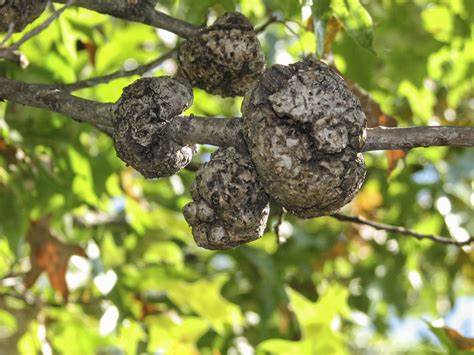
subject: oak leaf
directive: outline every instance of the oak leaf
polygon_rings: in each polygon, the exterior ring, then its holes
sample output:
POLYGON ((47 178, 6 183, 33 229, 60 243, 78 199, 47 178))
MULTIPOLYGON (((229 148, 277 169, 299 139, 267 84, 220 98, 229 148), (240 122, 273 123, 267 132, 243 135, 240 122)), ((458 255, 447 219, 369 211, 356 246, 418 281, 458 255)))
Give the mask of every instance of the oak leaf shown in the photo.
POLYGON ((74 255, 86 257, 85 251, 79 246, 66 243, 60 240, 51 229, 50 224, 50 217, 30 221, 30 225, 25 239, 30 246, 30 259, 31 269, 26 275, 24 280, 26 288, 30 288, 36 281, 42 272, 46 272, 53 288, 60 293, 65 301, 68 299, 69 293, 65 277, 68 265, 69 259, 74 255))
POLYGON ((465 337, 459 333, 459 332, 452 328, 446 326, 442 328, 446 334, 455 345, 457 349, 469 351, 474 351, 474 338, 471 338, 465 337))

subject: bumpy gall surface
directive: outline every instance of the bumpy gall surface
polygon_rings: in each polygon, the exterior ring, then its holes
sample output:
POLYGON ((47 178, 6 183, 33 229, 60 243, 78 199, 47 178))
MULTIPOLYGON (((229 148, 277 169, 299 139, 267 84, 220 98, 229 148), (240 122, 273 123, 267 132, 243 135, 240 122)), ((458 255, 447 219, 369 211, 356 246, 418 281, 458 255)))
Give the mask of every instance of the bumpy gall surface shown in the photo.
POLYGON ((261 186, 253 164, 248 156, 238 152, 234 147, 217 150, 209 161, 197 173, 196 178, 190 190, 194 201, 186 205, 183 211, 186 221, 190 224, 195 241, 199 246, 209 249, 228 249, 260 238, 264 232, 269 213, 268 197, 261 186))
POLYGON ((366 119, 358 100, 347 87, 342 77, 327 65, 317 60, 308 59, 288 66, 276 65, 266 71, 257 85, 245 99, 243 104, 244 124, 244 135, 253 161, 267 193, 292 213, 304 218, 319 216, 333 213, 352 200, 356 192, 360 189, 365 177, 365 165, 362 155, 358 153, 364 144, 366 119))
POLYGON ((172 118, 179 115, 192 104, 193 98, 192 89, 187 83, 168 77, 155 77, 153 78, 142 78, 125 88, 115 110, 114 135, 115 148, 120 158, 148 178, 171 176, 191 162, 194 147, 181 145, 166 136, 165 127, 172 118))
POLYGON ((45 9, 48 0, 0 0, 0 32, 7 32, 11 23, 14 23, 14 32, 20 32, 30 23, 34 21, 45 9))
POLYGON ((218 18, 213 25, 205 29, 197 36, 185 42, 179 50, 178 56, 181 73, 188 78, 192 85, 203 89, 210 93, 225 96, 242 96, 252 87, 265 68, 265 60, 262 49, 252 25, 242 14, 233 12, 225 14, 218 18))

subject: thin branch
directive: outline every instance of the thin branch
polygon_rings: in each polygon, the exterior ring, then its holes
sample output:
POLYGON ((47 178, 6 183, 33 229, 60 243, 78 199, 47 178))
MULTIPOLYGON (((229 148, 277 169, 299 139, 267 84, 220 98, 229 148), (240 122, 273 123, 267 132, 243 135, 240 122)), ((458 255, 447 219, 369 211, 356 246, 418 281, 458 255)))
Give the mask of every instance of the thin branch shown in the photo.
MULTIPOLYGON (((155 10, 156 1, 148 0, 140 0, 135 4, 130 4, 129 0, 76 0, 75 6, 86 8, 90 10, 120 18, 130 21, 138 22, 167 30, 174 33, 179 36, 188 39, 200 33, 202 27, 172 17, 162 12, 155 10)), ((57 2, 65 4, 66 0, 53 0, 57 2)))
POLYGON ((176 53, 176 49, 174 49, 146 64, 138 67, 132 70, 124 70, 122 69, 107 75, 102 76, 79 81, 69 84, 61 84, 52 86, 52 87, 70 92, 71 92, 110 82, 111 81, 121 78, 136 75, 142 75, 152 70, 162 64, 166 60, 173 57, 176 53))
POLYGON ((71 5, 73 4, 75 0, 69 0, 62 8, 54 12, 51 16, 38 26, 28 32, 19 40, 8 47, 3 48, 3 45, 6 43, 13 33, 14 28, 14 24, 10 24, 9 31, 6 36, 2 41, 0 45, 0 58, 10 61, 15 63, 24 69, 29 65, 28 59, 18 50, 20 46, 32 38, 40 33, 44 30, 56 19, 71 5))
POLYGON ((284 212, 285 212, 283 207, 279 206, 278 216, 277 219, 276 223, 274 227, 275 237, 276 235, 276 241, 278 245, 282 243, 282 238, 280 234, 280 228, 283 222, 284 218, 284 212))
POLYGON ((14 32, 15 24, 14 22, 13 22, 9 24, 7 33, 0 43, 0 47, 3 47, 12 36, 14 32))
POLYGON ((268 26, 273 25, 271 24, 282 22, 278 17, 276 14, 272 14, 266 22, 259 26, 255 28, 255 32, 258 33, 264 32, 268 26))
POLYGON ((191 163, 187 165, 184 169, 190 172, 196 173, 194 172, 196 172, 201 168, 203 164, 191 162, 191 163))
POLYGON ((68 0, 65 5, 58 10, 54 11, 54 13, 41 24, 25 34, 22 38, 10 46, 8 49, 13 51, 18 49, 21 45, 40 33, 44 30, 55 20, 69 7, 74 4, 75 0, 68 0))
POLYGON ((426 126, 424 127, 392 128, 380 128, 367 129, 367 139, 362 151, 385 150, 404 150, 419 147, 441 146, 464 147, 474 147, 474 127, 437 126, 426 126))
POLYGON ((420 240, 427 239, 435 242, 444 244, 460 246, 460 247, 469 245, 474 242, 474 238, 472 237, 464 241, 459 241, 448 238, 442 236, 429 234, 422 234, 406 228, 405 227, 397 226, 371 221, 359 216, 349 216, 337 213, 329 216, 341 221, 371 226, 375 229, 410 236, 420 240))

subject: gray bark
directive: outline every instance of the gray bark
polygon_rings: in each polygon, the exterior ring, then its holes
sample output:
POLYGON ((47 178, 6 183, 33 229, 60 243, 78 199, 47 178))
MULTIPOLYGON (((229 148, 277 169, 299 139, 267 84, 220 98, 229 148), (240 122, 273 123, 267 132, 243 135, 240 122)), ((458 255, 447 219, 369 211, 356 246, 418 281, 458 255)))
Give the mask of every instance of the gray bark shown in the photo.
MULTIPOLYGON (((90 10, 110 15, 130 21, 143 23, 149 25, 167 30, 176 34, 184 38, 190 38, 199 33, 202 27, 200 27, 172 17, 159 11, 155 10, 154 5, 157 1, 145 0, 138 0, 135 4, 131 4, 129 0, 78 0, 73 4, 76 6, 86 8, 90 10)), ((59 3, 66 3, 68 0, 53 0, 59 3)))
MULTIPOLYGON (((56 89, 44 84, 30 84, 0 77, 0 99, 4 99, 21 104, 41 108, 68 116, 79 122, 87 122, 107 133, 111 134, 114 105, 109 103, 101 103, 80 98, 69 94, 66 90, 56 89)), ((366 144, 362 147, 361 151, 408 149, 419 147, 437 146, 474 147, 474 127, 438 126, 440 127, 377 128, 367 129, 366 144)), ((233 146, 245 150, 245 144, 242 134, 242 119, 238 118, 192 117, 176 117, 172 119, 168 127, 169 133, 174 140, 183 144, 207 144, 225 147, 233 146)))
POLYGON ((403 149, 404 150, 419 147, 441 146, 464 147, 470 147, 474 146, 474 127, 438 126, 430 126, 428 127, 389 128, 375 128, 367 130, 367 139, 363 151, 403 149))
POLYGON ((99 129, 108 133, 111 133, 110 129, 111 123, 112 112, 114 105, 105 103, 101 103, 77 97, 70 94, 62 90, 54 89, 47 85, 41 84, 30 84, 10 79, 0 77, 0 99, 6 99, 21 104, 44 109, 63 114, 70 117, 79 122, 87 122, 99 129))

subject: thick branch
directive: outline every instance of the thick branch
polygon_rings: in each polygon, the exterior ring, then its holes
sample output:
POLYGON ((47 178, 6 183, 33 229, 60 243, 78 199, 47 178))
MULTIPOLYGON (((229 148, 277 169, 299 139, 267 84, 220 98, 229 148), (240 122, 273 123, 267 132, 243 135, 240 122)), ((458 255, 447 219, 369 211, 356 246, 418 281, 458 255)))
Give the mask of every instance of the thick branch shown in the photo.
MULTIPOLYGON (((139 0, 137 4, 132 5, 129 0, 77 0, 74 5, 85 8, 98 12, 131 21, 138 22, 167 30, 176 34, 184 38, 189 38, 199 33, 202 27, 200 27, 172 17, 154 9, 154 5, 157 1, 145 0, 139 0)), ((67 0, 53 0, 56 2, 63 3, 67 2, 67 0)))
POLYGON ((173 139, 178 142, 188 144, 208 144, 223 147, 228 147, 233 146, 244 151, 246 146, 241 131, 242 122, 240 118, 231 118, 227 119, 223 118, 189 116, 191 117, 177 117, 173 119, 168 127, 168 132, 173 139))
POLYGON ((383 230, 389 232, 410 236, 420 240, 427 239, 439 243, 460 246, 465 246, 469 245, 474 242, 474 238, 472 237, 464 241, 459 241, 444 237, 436 235, 422 234, 406 228, 405 227, 389 225, 368 220, 362 217, 354 216, 349 216, 341 214, 334 214, 330 216, 340 221, 349 222, 358 224, 367 225, 378 230, 383 230))
MULTIPOLYGON (((110 134, 113 119, 112 104, 106 104, 80 98, 69 94, 69 90, 88 86, 90 81, 80 82, 77 86, 71 85, 63 89, 42 84, 29 84, 5 78, 0 78, 0 97, 21 104, 42 108, 69 116, 80 122, 88 122, 100 129, 110 134)), ((439 146, 474 147, 474 127, 459 127, 441 126, 439 127, 381 128, 367 129, 367 139, 362 151, 405 149, 418 147, 439 146)), ((168 126, 169 133, 176 141, 189 144, 207 144, 225 147, 232 146, 245 150, 245 144, 242 134, 242 118, 209 118, 190 116, 192 117, 175 117, 168 126)), ((106 81, 122 73, 114 73, 104 79, 106 81)))
POLYGON ((64 91, 52 89, 47 85, 41 84, 30 84, 0 77, 0 99, 6 99, 21 104, 45 109, 63 114, 72 118, 80 122, 87 122, 103 131, 110 132, 112 113, 113 105, 101 103, 76 97, 64 91))
POLYGON ((474 127, 435 126, 429 127, 387 128, 375 128, 367 130, 367 137, 365 146, 363 147, 363 151, 384 150, 402 150, 420 147, 441 146, 464 147, 474 147, 474 127))

